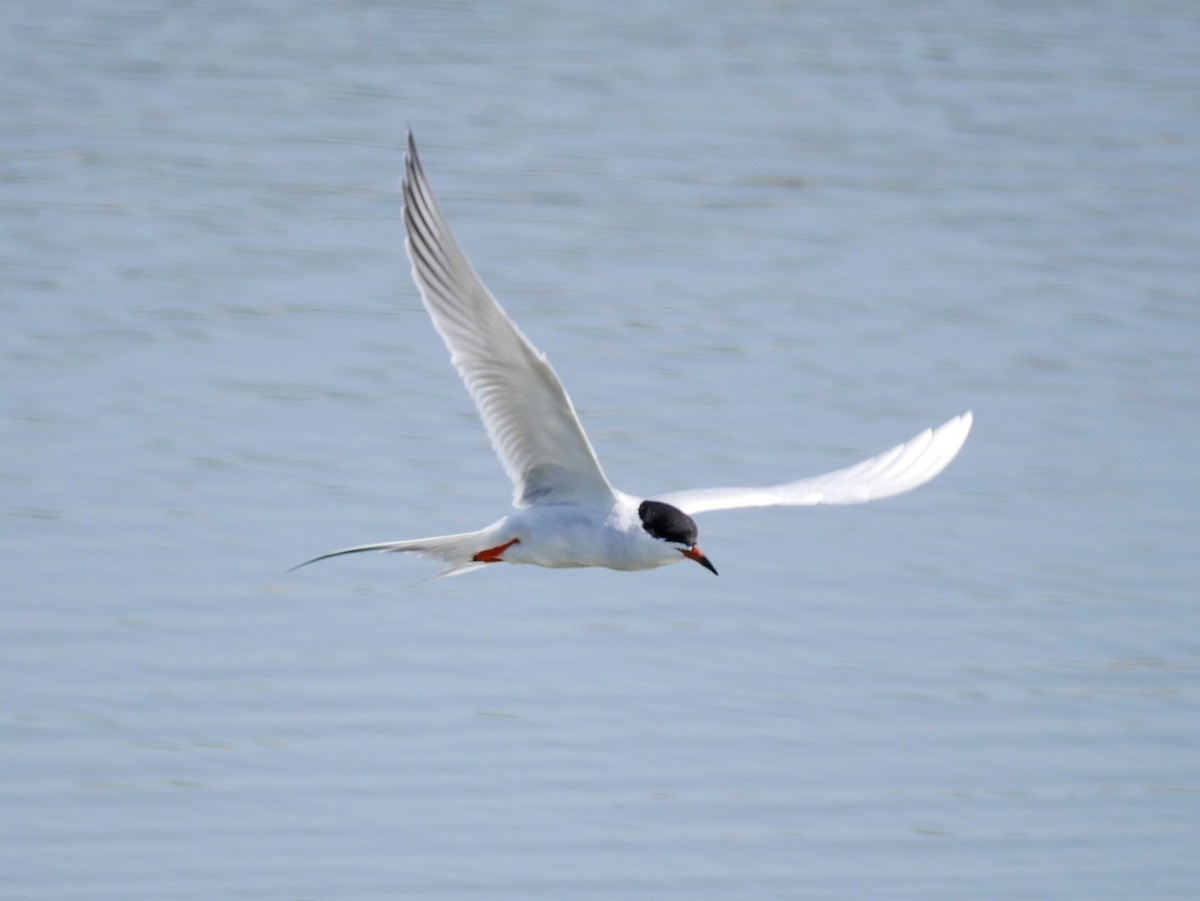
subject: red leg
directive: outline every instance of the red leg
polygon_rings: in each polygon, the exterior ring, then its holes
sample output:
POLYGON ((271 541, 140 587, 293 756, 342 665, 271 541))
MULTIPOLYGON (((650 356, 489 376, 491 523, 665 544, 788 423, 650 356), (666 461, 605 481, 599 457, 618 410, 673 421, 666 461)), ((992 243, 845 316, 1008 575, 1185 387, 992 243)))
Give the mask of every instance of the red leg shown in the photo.
POLYGON ((503 562, 501 556, 503 552, 513 545, 519 543, 519 538, 513 538, 513 539, 501 545, 483 550, 477 553, 473 556, 472 560, 476 562, 492 563, 503 562))

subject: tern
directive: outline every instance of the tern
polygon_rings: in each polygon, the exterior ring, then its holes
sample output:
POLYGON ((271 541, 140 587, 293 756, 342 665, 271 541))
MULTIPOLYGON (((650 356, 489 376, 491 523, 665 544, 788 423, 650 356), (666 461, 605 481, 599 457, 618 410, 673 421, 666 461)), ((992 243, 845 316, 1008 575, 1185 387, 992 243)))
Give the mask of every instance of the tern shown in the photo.
POLYGON ((605 567, 616 570, 647 570, 691 559, 716 575, 717 569, 697 544, 696 513, 737 508, 859 503, 897 495, 920 486, 941 473, 963 446, 973 421, 969 411, 861 463, 823 475, 766 487, 696 489, 668 492, 647 500, 618 490, 607 479, 568 394, 547 358, 528 340, 482 282, 453 235, 426 177, 410 130, 402 186, 406 250, 419 294, 478 410, 491 443, 514 488, 512 512, 481 530, 457 534, 368 544, 329 552, 295 567, 338 556, 369 551, 410 553, 442 560, 446 567, 438 576, 460 574, 496 563, 531 564, 552 568, 605 567))

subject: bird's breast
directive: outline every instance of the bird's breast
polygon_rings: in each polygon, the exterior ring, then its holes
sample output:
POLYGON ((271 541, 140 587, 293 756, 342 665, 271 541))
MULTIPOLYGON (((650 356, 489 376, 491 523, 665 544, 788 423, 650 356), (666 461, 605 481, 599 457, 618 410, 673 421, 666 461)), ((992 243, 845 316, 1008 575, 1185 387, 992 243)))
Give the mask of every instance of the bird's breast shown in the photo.
POLYGON ((583 567, 603 567, 621 570, 644 570, 677 562, 683 558, 677 550, 664 542, 652 538, 618 510, 605 510, 573 505, 538 505, 511 513, 505 525, 520 541, 507 550, 504 557, 505 562, 530 564, 554 568, 583 567))

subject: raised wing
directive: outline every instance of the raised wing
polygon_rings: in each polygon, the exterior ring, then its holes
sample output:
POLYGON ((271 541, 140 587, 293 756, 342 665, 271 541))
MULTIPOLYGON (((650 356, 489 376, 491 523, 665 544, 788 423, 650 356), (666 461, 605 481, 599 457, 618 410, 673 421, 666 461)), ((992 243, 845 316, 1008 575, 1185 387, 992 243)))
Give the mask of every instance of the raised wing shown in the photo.
POLYGON ((918 487, 942 472, 963 446, 973 422, 972 413, 966 412, 933 429, 927 429, 909 441, 855 465, 826 474, 789 483, 759 488, 719 488, 687 490, 665 494, 656 498, 691 514, 715 510, 770 506, 792 506, 860 503, 901 494, 918 487))
POLYGON ((545 356, 529 342, 482 283, 451 232, 426 179, 410 131, 403 186, 406 247, 412 266, 412 275, 435 327, 448 347, 453 362, 475 402, 491 442, 514 487, 514 505, 519 507, 541 502, 593 502, 610 500, 614 495, 564 388, 545 356))

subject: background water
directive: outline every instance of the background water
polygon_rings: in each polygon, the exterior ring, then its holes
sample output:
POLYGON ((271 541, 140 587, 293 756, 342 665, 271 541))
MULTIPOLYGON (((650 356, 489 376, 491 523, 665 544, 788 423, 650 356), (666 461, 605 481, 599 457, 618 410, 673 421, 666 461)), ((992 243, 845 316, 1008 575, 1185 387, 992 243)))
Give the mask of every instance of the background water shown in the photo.
POLYGON ((1194 898, 1200 891, 1200 635, 1197 453, 1200 449, 1200 13, 1192 2, 982 3, 478 3, 116 2, 7 3, 0 15, 0 273, 0 572, 0 896, 6 899, 757 898, 1194 898), (978 425, 958 462, 922 491, 875 506, 708 514, 699 525, 720 579, 690 565, 641 574, 504 568, 417 586, 432 565, 394 557, 353 557, 287 575, 292 563, 344 544, 475 529, 502 514, 510 491, 407 276, 396 187, 410 122, 447 211, 485 279, 562 373, 614 483, 632 492, 794 478, 852 463, 970 407, 978 425))

